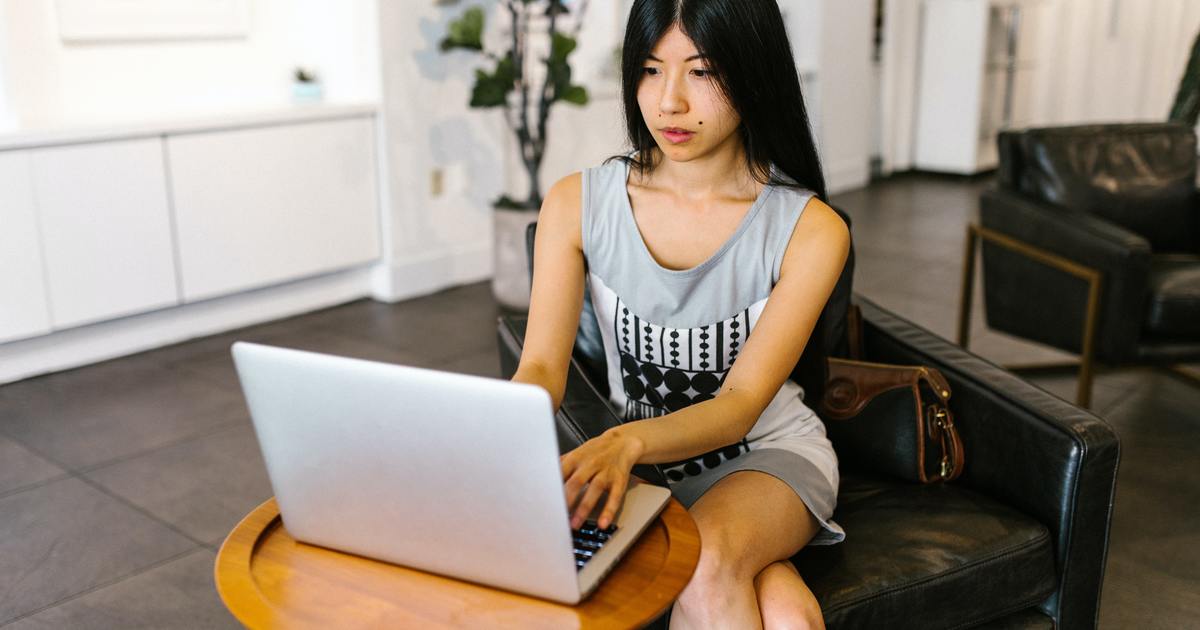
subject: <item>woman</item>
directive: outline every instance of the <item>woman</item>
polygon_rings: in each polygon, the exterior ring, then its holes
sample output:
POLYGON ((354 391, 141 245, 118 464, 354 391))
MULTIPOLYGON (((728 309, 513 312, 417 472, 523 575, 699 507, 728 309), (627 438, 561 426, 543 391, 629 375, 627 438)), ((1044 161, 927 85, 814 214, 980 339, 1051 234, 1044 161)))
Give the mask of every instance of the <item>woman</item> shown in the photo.
POLYGON ((572 528, 601 505, 600 527, 606 527, 616 514, 635 463, 662 464, 674 494, 690 511, 702 535, 698 568, 672 610, 671 628, 823 627, 819 605, 788 559, 808 544, 833 544, 845 537, 831 517, 837 495, 837 462, 820 420, 802 401, 803 389, 789 379, 843 268, 849 249, 848 227, 824 201, 824 184, 783 22, 775 0, 636 0, 630 15, 623 50, 623 94, 631 152, 559 180, 549 191, 540 214, 529 322, 521 361, 513 380, 546 387, 556 408, 561 402, 584 290, 590 290, 605 346, 612 403, 626 422, 561 457, 572 528))

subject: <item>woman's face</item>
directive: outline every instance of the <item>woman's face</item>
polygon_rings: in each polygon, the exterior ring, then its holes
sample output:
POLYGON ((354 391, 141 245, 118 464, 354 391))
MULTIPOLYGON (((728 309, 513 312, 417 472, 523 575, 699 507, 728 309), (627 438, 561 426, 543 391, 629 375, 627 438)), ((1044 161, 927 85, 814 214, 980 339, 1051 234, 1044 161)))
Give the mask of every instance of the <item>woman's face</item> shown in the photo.
POLYGON ((734 134, 741 122, 740 116, 728 103, 711 75, 707 61, 700 56, 693 42, 675 25, 659 40, 644 63, 637 96, 643 118, 658 145, 668 159, 676 161, 687 161, 709 153, 724 144, 740 141, 734 134))

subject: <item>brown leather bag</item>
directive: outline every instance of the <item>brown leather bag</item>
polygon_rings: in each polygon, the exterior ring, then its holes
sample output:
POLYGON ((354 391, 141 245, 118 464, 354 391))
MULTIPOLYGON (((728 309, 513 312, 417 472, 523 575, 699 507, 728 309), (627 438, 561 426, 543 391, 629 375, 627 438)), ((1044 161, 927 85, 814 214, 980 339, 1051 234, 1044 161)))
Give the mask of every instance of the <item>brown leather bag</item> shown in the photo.
MULTIPOLYGON (((932 367, 879 364, 849 359, 830 358, 828 380, 821 405, 828 436, 841 458, 848 463, 922 483, 946 482, 956 479, 962 472, 965 462, 963 447, 948 404, 951 392, 948 382, 939 371, 932 367)), ((860 317, 855 306, 851 306, 848 324, 851 356, 858 357, 861 346, 860 317)))

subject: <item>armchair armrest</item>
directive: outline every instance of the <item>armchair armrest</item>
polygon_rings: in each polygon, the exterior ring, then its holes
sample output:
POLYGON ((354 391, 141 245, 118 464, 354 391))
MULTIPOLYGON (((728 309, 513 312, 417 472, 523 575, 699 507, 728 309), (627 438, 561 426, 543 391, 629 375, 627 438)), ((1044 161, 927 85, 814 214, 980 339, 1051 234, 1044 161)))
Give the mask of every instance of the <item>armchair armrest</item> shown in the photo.
POLYGON ((1041 610, 1059 621, 1059 628, 1094 628, 1097 618, 1119 455, 1118 436, 1103 420, 1036 387, 973 354, 857 296, 862 309, 864 328, 864 349, 867 360, 889 363, 930 365, 941 371, 952 385, 951 404, 964 445, 966 463, 959 483, 1011 505, 1046 524, 1054 541, 1058 580, 1056 591, 1041 606, 1041 610))
MULTIPOLYGON (((982 226, 1102 272, 1096 353, 1101 357, 1118 361, 1133 355, 1145 318, 1146 299, 1149 293, 1150 245, 1144 237, 1096 216, 1030 199, 1008 190, 992 188, 982 193, 980 210, 982 226)), ((1077 278, 985 241, 983 247, 984 292, 988 326, 1070 351, 1080 352, 1088 285, 1077 278)))
MULTIPOLYGON (((560 452, 564 453, 577 447, 588 439, 598 436, 608 429, 620 425, 622 421, 609 405, 606 399, 589 379, 577 358, 572 357, 569 365, 565 391, 562 403, 556 414, 556 423, 560 452)), ((521 316, 501 316, 498 320, 498 336, 501 359, 501 372, 504 378, 511 378, 518 366, 528 318, 521 316)), ((633 474, 654 485, 667 486, 667 480, 656 465, 634 465, 633 474)))

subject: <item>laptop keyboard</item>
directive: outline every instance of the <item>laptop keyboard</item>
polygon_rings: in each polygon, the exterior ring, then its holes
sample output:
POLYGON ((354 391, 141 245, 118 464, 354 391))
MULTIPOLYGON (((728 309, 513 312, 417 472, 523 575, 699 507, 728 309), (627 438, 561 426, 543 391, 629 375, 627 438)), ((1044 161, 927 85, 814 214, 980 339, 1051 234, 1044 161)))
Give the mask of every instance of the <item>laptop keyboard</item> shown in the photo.
POLYGON ((594 555, 611 537, 617 530, 615 523, 606 529, 600 529, 597 522, 588 519, 579 529, 573 530, 574 551, 577 570, 581 570, 594 555))

